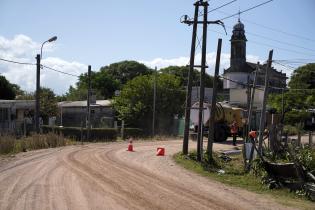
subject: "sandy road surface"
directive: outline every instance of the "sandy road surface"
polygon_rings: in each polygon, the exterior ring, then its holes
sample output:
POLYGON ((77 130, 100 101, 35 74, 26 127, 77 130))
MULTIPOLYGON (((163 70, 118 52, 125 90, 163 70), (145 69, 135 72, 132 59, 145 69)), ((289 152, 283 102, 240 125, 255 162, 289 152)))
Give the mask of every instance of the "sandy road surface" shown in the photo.
MULTIPOLYGON (((0 163, 0 209, 36 210, 49 209, 71 209, 75 210, 86 209, 218 209, 286 209, 269 198, 264 198, 260 195, 224 185, 220 183, 206 179, 177 166, 170 156, 181 149, 181 141, 162 141, 160 142, 134 142, 135 152, 126 152, 126 143, 91 144, 82 146, 75 146, 24 153, 9 161, 0 163), (155 157, 155 150, 157 146, 165 146, 167 155, 163 157, 155 157)), ((214 149, 227 148, 230 146, 216 144, 214 149)))

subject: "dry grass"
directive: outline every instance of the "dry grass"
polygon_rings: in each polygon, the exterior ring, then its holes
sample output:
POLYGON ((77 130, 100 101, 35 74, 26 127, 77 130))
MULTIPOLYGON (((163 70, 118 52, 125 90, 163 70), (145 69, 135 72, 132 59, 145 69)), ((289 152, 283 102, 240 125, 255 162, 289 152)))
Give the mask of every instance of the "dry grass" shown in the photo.
POLYGON ((16 137, 10 136, 0 136, 0 154, 7 154, 12 153, 25 152, 29 150, 43 149, 47 148, 51 148, 65 146, 68 144, 72 144, 71 140, 65 139, 62 135, 58 135, 53 133, 49 133, 47 134, 34 134, 33 136, 25 138, 19 139, 14 138, 16 137))
POLYGON ((5 136, 0 136, 0 154, 7 154, 12 152, 13 150, 14 152, 15 146, 15 138, 11 136, 7 135, 3 135, 5 136))

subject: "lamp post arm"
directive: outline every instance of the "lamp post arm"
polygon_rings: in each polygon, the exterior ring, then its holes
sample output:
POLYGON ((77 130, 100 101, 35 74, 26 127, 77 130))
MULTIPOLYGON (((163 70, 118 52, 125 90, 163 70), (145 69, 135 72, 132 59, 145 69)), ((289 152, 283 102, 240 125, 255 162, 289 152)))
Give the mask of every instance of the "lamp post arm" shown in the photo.
POLYGON ((42 57, 42 51, 44 44, 48 42, 48 40, 44 42, 43 42, 41 46, 40 59, 41 61, 42 57))

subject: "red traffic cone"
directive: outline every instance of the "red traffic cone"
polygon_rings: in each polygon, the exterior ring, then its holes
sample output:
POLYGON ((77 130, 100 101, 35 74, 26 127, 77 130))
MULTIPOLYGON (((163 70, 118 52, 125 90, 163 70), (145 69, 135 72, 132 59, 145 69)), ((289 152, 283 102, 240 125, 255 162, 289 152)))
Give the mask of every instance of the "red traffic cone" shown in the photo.
POLYGON ((133 149, 132 140, 129 141, 127 152, 128 151, 133 152, 134 150, 133 149))
POLYGON ((160 156, 164 156, 165 154, 165 148, 160 147, 158 148, 157 149, 157 154, 155 155, 160 156))

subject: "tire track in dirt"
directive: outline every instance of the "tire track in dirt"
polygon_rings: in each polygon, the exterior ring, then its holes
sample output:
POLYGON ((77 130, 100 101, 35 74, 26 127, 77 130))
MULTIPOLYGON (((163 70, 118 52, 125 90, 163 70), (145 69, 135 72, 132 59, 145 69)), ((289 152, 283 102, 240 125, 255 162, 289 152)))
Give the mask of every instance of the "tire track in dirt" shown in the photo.
MULTIPOLYGON (((115 157, 116 151, 118 149, 112 149, 101 154, 101 156, 96 153, 93 155, 103 164, 107 164, 106 167, 112 167, 119 171, 119 174, 123 174, 124 177, 128 177, 128 181, 133 183, 134 186, 138 186, 141 185, 145 187, 149 187, 157 192, 156 194, 160 194, 164 195, 167 199, 166 203, 176 205, 176 203, 181 202, 181 205, 186 207, 188 209, 194 208, 203 209, 209 209, 209 203, 214 208, 218 209, 227 208, 227 205, 222 202, 222 200, 213 198, 208 198, 202 195, 198 194, 191 190, 180 186, 178 183, 175 183, 161 177, 155 175, 155 174, 143 169, 129 167, 125 162, 118 161, 115 157)), ((153 196, 148 194, 145 196, 153 196)))
POLYGON ((0 166, 0 209, 23 209, 27 210, 46 209, 70 210, 93 209, 196 209, 269 209, 273 208, 284 209, 285 207, 277 204, 273 201, 244 190, 227 187, 187 171, 175 165, 169 166, 174 163, 170 155, 179 150, 181 142, 177 141, 161 142, 136 142, 137 152, 133 153, 125 152, 126 142, 118 143, 92 144, 81 146, 72 146, 59 149, 45 151, 29 156, 25 159, 17 159, 0 166), (168 156, 157 158, 154 153, 154 149, 158 144, 167 146, 168 156))
MULTIPOLYGON (((108 194, 121 203, 123 203, 127 206, 124 207, 130 208, 131 206, 138 207, 144 207, 152 209, 160 209, 160 207, 139 196, 138 194, 135 194, 126 189, 118 183, 102 174, 101 171, 96 170, 93 168, 81 163, 78 159, 75 158, 76 153, 78 156, 80 151, 75 151, 70 153, 67 155, 68 161, 73 164, 71 165, 77 167, 81 173, 88 174, 96 183, 97 184, 106 185, 105 189, 108 194), (133 201, 138 201, 136 202, 133 201)), ((112 174, 115 171, 111 171, 112 174)), ((91 153, 91 151, 88 152, 91 153)))

